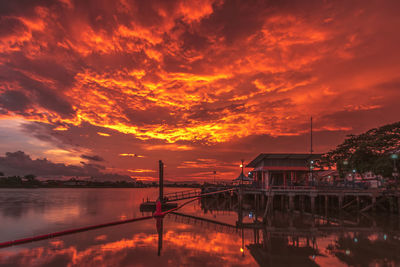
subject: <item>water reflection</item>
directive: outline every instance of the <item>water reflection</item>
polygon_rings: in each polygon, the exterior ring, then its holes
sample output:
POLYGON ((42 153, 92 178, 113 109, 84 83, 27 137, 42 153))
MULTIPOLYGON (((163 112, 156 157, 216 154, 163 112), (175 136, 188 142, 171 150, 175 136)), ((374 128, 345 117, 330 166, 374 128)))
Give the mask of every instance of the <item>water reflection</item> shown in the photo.
MULTIPOLYGON (((398 217, 360 216, 345 214, 319 214, 274 212, 268 217, 266 224, 262 222, 263 211, 257 209, 248 203, 243 203, 241 210, 234 200, 209 198, 192 205, 185 206, 182 210, 164 217, 64 236, 0 250, 0 266, 11 266, 144 266, 297 266, 400 266, 400 234, 398 217)), ((56 216, 63 226, 74 224, 87 225, 125 216, 129 218, 142 216, 138 212, 143 192, 131 189, 118 191, 83 191, 73 197, 67 196, 73 192, 66 191, 64 198, 59 190, 58 199, 40 209, 28 208, 18 217, 11 217, 18 225, 23 225, 32 233, 37 234, 51 226, 60 230, 60 225, 50 225, 52 211, 59 207, 59 213, 67 212, 72 207, 78 208, 72 220, 60 214, 56 216), (40 230, 27 224, 22 219, 41 218, 41 222, 48 222, 40 230)), ((11 239, 17 236, 16 228, 6 224, 2 225, 1 236, 8 231, 11 239)), ((35 203, 45 203, 48 196, 42 195, 35 203)), ((1 208, 1 220, 10 220, 1 208)), ((8 209, 12 209, 12 203, 7 203, 8 209)))

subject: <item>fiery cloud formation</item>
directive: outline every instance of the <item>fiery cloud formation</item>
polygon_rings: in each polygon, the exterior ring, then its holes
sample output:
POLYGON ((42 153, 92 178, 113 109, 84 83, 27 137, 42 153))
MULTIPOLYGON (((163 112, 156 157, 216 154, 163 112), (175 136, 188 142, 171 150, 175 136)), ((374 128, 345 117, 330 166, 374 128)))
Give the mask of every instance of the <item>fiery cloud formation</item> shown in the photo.
POLYGON ((122 162, 118 155, 128 154, 112 143, 124 146, 128 144, 114 141, 126 135, 135 140, 132 150, 148 155, 137 169, 148 169, 162 150, 173 151, 176 157, 171 165, 176 176, 190 177, 181 170, 190 170, 185 163, 205 157, 232 164, 234 159, 228 159, 224 153, 236 151, 236 160, 243 154, 250 159, 260 152, 279 151, 306 151, 307 119, 312 115, 316 122, 317 149, 324 151, 330 148, 347 133, 359 131, 398 119, 399 108, 396 102, 400 95, 400 55, 398 51, 400 19, 396 11, 400 8, 397 1, 308 2, 300 1, 178 1, 105 1, 20 1, 6 1, 0 5, 0 115, 3 120, 16 119, 48 125, 52 136, 57 131, 59 140, 74 146, 84 138, 96 135, 99 142, 108 146, 107 152, 88 142, 79 145, 97 154, 104 152, 115 156, 103 156, 124 172, 133 168, 122 162), (272 139, 282 142, 280 146, 270 146, 272 139), (300 136, 303 147, 295 146, 300 136))

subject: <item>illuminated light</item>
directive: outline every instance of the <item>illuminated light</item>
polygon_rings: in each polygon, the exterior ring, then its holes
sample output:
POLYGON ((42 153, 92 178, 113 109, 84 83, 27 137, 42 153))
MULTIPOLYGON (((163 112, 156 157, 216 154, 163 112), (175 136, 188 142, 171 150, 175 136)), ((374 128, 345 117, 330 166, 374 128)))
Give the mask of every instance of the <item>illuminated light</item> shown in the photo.
POLYGON ((55 128, 53 128, 53 130, 58 131, 65 131, 69 129, 70 128, 68 128, 64 126, 59 126, 55 128))
POLYGON ((356 173, 356 170, 354 169, 351 171, 354 173, 356 173))
POLYGON ((107 235, 100 235, 94 238, 96 239, 94 240, 99 241, 105 241, 107 239, 107 235))
POLYGON ((145 169, 140 169, 130 170, 130 169, 127 171, 134 173, 143 173, 156 172, 155 170, 145 169))
POLYGON ((98 135, 102 136, 106 136, 107 137, 112 136, 109 134, 101 132, 97 132, 98 135))
POLYGON ((168 144, 164 145, 146 145, 142 147, 146 150, 166 150, 179 151, 183 151, 192 150, 195 148, 186 145, 168 144))
POLYGON ((385 233, 383 236, 384 240, 387 240, 387 235, 385 233))
POLYGON ((240 168, 244 167, 242 166, 244 165, 240 164, 240 168))
POLYGON ((242 252, 243 254, 244 250, 241 246, 240 251, 241 252, 242 252))
POLYGON ((128 157, 134 157, 141 158, 145 158, 145 156, 131 153, 121 153, 123 154, 119 154, 119 156, 128 157))
POLYGON ((350 255, 350 250, 347 249, 345 252, 346 255, 350 255))
POLYGON ((391 157, 393 159, 398 159, 398 155, 396 154, 392 154, 391 157))
POLYGON ((354 242, 357 243, 358 241, 358 239, 356 238, 354 238, 354 242))

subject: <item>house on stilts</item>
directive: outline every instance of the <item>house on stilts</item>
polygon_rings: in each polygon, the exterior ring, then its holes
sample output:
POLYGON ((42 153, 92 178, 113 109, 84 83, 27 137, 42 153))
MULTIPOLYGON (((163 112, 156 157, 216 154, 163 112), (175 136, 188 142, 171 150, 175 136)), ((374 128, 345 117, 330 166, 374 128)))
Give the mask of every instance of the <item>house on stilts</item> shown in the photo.
POLYGON ((321 158, 322 154, 298 154, 292 153, 288 154, 278 153, 272 154, 266 153, 262 153, 250 162, 246 167, 254 169, 250 172, 254 181, 254 185, 262 189, 267 189, 273 186, 278 186, 283 188, 297 186, 307 186, 312 185, 314 178, 313 172, 315 161, 321 158))

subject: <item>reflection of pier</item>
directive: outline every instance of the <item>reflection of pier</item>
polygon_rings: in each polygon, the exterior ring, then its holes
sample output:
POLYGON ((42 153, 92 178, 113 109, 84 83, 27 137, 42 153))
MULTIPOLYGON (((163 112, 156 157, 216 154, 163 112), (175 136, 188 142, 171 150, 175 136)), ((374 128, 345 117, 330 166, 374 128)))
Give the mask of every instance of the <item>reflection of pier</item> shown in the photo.
POLYGON ((366 214, 350 215, 346 212, 310 213, 303 210, 290 212, 286 209, 273 209, 263 221, 258 220, 263 218, 263 209, 248 198, 240 200, 239 194, 227 192, 231 197, 224 196, 224 194, 214 195, 200 199, 201 206, 204 212, 214 214, 222 213, 233 215, 229 221, 222 222, 214 218, 207 218, 207 216, 186 214, 176 212, 168 214, 164 219, 193 226, 197 228, 237 236, 233 239, 241 238, 242 242, 240 252, 245 253, 244 247, 257 262, 261 266, 317 266, 317 258, 322 261, 324 257, 335 257, 347 264, 355 264, 359 262, 377 262, 384 263, 387 258, 392 263, 400 263, 399 249, 400 245, 400 218, 391 215, 391 220, 376 221, 373 217, 366 214), (367 256, 363 254, 365 250, 370 251, 367 256), (329 244, 325 243, 326 237, 330 240, 329 244), (386 247, 385 251, 379 247, 386 247), (361 258, 366 257, 368 261, 361 258))
POLYGON ((173 212, 168 215, 168 218, 171 218, 173 221, 190 225, 193 225, 200 226, 209 230, 212 230, 223 233, 227 233, 231 234, 234 233, 238 233, 238 229, 239 228, 234 225, 229 224, 222 222, 201 217, 186 214, 174 212, 173 212))
POLYGON ((326 223, 318 224, 318 216, 304 216, 308 223, 300 226, 293 226, 295 220, 295 216, 287 216, 289 226, 268 226, 258 221, 251 223, 245 223, 234 225, 218 221, 197 216, 174 212, 173 212, 168 215, 173 221, 190 225, 200 226, 209 230, 212 230, 223 233, 236 234, 240 233, 241 228, 247 231, 266 231, 269 235, 278 237, 279 236, 303 237, 320 236, 325 236, 332 233, 346 233, 350 232, 365 233, 375 232, 373 233, 400 234, 400 231, 388 231, 376 226, 360 226, 354 223, 354 222, 342 220, 342 224, 339 223, 339 219, 335 220, 336 222, 325 220, 326 223))
POLYGON ((318 266, 314 260, 317 257, 325 257, 329 254, 339 258, 345 263, 352 264, 359 262, 369 262, 361 258, 366 256, 370 262, 389 259, 397 263, 400 261, 399 249, 400 245, 400 238, 399 223, 393 224, 390 230, 373 220, 366 223, 359 219, 352 221, 340 218, 325 218, 321 216, 308 214, 275 212, 266 223, 255 221, 248 223, 238 224, 239 219, 235 225, 215 220, 197 216, 180 213, 169 214, 166 219, 185 224, 197 226, 204 229, 235 235, 242 238, 242 247, 246 247, 252 256, 260 266, 318 266), (326 246, 321 247, 321 239, 329 236, 335 239, 326 246), (363 255, 365 250, 372 251, 367 255, 363 255), (379 249, 383 246, 387 249, 379 249), (379 252, 376 257, 375 251, 379 252))

